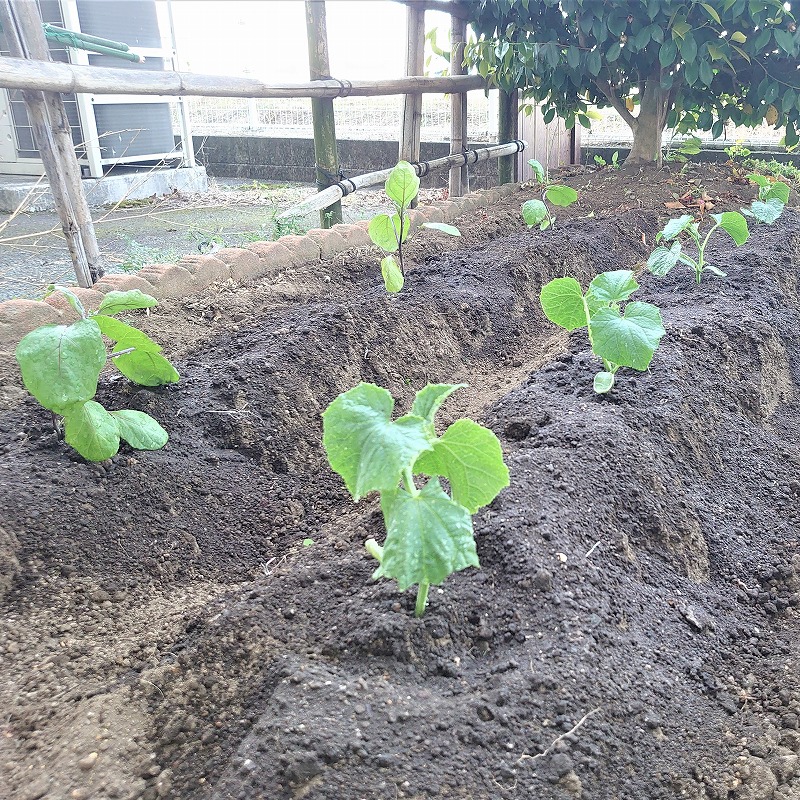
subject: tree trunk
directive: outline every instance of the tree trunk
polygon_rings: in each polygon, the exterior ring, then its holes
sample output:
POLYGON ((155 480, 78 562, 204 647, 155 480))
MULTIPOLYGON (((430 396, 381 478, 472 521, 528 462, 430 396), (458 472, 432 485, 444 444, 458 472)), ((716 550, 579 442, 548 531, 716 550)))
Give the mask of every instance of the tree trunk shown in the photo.
POLYGON ((633 146, 624 164, 631 165, 653 165, 662 166, 662 135, 666 125, 666 121, 670 102, 669 91, 661 86, 658 78, 646 81, 640 100, 640 112, 631 126, 633 131, 633 146))

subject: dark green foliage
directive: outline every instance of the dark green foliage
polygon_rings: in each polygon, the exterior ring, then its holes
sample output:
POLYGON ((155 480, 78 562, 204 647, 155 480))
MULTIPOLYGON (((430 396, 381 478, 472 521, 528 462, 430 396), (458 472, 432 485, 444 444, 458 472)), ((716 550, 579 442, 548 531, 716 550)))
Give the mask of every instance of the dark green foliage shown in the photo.
POLYGON ((546 123, 559 114, 570 128, 576 123, 590 127, 589 106, 613 106, 634 130, 633 161, 659 160, 653 146, 666 125, 682 132, 710 129, 715 137, 722 134, 724 122, 752 126, 764 121, 786 130, 786 146, 797 144, 800 118, 800 78, 797 71, 800 42, 794 18, 779 0, 712 0, 708 2, 683 2, 676 0, 643 0, 611 3, 600 0, 466 0, 466 5, 479 40, 468 51, 468 58, 490 82, 506 90, 521 88, 523 96, 541 103, 546 123))

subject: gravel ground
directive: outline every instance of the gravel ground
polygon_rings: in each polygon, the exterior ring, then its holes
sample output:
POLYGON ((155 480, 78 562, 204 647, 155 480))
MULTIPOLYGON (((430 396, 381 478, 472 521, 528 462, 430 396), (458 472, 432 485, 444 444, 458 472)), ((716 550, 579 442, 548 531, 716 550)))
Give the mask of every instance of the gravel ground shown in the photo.
MULTIPOLYGON (((229 179, 215 179, 206 193, 186 194, 176 193, 167 197, 134 203, 125 208, 93 210, 97 234, 108 272, 134 271, 148 263, 172 262, 191 253, 212 251, 220 247, 239 246, 258 240, 270 240, 284 233, 300 233, 319 225, 318 214, 312 213, 282 228, 275 225, 275 216, 315 191, 309 184, 269 184, 229 179)), ((0 222, 0 299, 40 297, 48 283, 74 283, 74 274, 57 215, 53 212, 11 214, 0 222)), ((369 217, 383 208, 386 201, 382 189, 362 190, 342 201, 344 221, 350 222, 369 217)), ((422 190, 421 199, 440 199, 440 191, 422 190)))

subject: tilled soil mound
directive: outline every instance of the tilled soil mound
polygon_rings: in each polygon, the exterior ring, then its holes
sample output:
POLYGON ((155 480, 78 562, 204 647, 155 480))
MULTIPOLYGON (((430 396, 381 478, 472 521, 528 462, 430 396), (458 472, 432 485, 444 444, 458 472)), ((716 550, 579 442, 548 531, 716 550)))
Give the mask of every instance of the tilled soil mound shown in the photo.
MULTIPOLYGON (((444 245, 421 234, 405 290, 391 297, 377 284, 375 252, 355 252, 266 290, 225 290, 205 306, 228 322, 194 337, 176 334, 180 384, 156 392, 105 379, 100 398, 107 406, 146 409, 170 431, 170 445, 156 453, 123 452, 105 465, 87 465, 56 440, 48 414, 29 401, 0 417, 4 614, 0 629, 4 717, 0 753, 9 800, 47 798, 318 798, 569 798, 789 800, 800 799, 800 575, 798 407, 800 376, 800 217, 791 209, 772 227, 758 226, 740 249, 721 239, 713 263, 731 276, 696 284, 686 269, 661 279, 643 275, 639 298, 660 305, 668 332, 648 374, 622 370, 610 396, 596 396, 590 383, 597 367, 584 333, 561 334, 543 318, 537 299, 542 282, 568 273, 584 283, 603 270, 642 267, 661 216, 645 207, 564 220, 545 234, 523 230, 513 209, 531 194, 521 194, 494 215, 463 221, 464 242, 444 245), (469 382, 445 407, 442 423, 470 413, 501 437, 512 485, 474 519, 482 569, 459 572, 434 591, 424 618, 413 617, 413 591, 400 596, 390 582, 373 583, 363 540, 383 533, 376 501, 353 505, 321 452, 321 412, 334 397, 362 379, 390 388, 402 410, 425 382, 469 382)), ((166 345, 182 309, 167 307, 144 323, 166 345)))

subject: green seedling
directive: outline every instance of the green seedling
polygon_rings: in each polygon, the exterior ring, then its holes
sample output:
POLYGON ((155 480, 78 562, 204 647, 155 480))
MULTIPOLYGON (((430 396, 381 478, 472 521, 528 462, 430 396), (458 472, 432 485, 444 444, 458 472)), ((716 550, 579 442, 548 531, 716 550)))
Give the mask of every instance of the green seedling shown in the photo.
POLYGON ((753 202, 749 208, 741 210, 743 214, 766 224, 772 224, 780 217, 789 199, 790 190, 788 185, 782 181, 759 174, 749 174, 747 178, 758 185, 758 199, 753 202))
POLYGON ((537 183, 543 187, 542 199, 533 199, 525 202, 521 209, 523 218, 529 228, 537 226, 543 231, 555 224, 556 219, 544 201, 545 199, 553 205, 560 207, 567 207, 577 200, 578 194, 574 189, 568 186, 550 183, 546 171, 541 163, 534 158, 527 162, 533 170, 537 183))
POLYGON ((685 264, 694 270, 696 282, 701 283, 703 273, 707 271, 720 277, 726 277, 726 273, 706 262, 706 249, 713 234, 720 228, 729 234, 737 246, 743 244, 749 236, 749 230, 745 217, 736 211, 709 215, 715 222, 703 239, 700 233, 700 224, 689 214, 670 220, 656 236, 656 242, 675 240, 671 247, 661 245, 652 252, 648 260, 647 265, 651 272, 659 276, 665 276, 679 262, 685 264), (693 257, 686 253, 677 237, 683 232, 687 233, 697 247, 697 256, 693 257))
POLYGON ((368 552, 380 562, 372 578, 395 578, 401 592, 417 584, 416 617, 424 612, 430 585, 438 585, 454 572, 479 564, 472 527, 472 514, 492 501, 509 482, 509 474, 502 457, 501 445, 493 432, 469 419, 458 419, 438 438, 435 429, 435 415, 447 396, 465 385, 429 384, 417 393, 410 413, 392 421, 394 401, 389 391, 372 384, 362 383, 337 397, 323 413, 323 442, 331 468, 342 477, 355 502, 372 491, 379 492, 386 529, 385 543, 382 547, 372 538, 365 543, 368 552), (442 488, 440 477, 448 480, 450 495, 442 488))
MULTIPOLYGON (((420 181, 413 166, 407 162, 401 161, 391 171, 385 183, 385 191, 389 199, 395 204, 395 214, 379 214, 371 220, 368 230, 371 240, 387 254, 381 261, 381 271, 387 291, 395 293, 400 291, 404 284, 405 273, 403 247, 410 233, 410 219, 407 211, 419 191, 420 181)), ((456 227, 443 223, 423 223, 421 227, 432 229, 454 236, 461 236, 460 231, 456 227)))
POLYGON ((660 311, 656 306, 643 302, 626 302, 639 287, 630 270, 618 270, 600 274, 594 278, 585 294, 577 280, 569 277, 553 279, 541 289, 540 302, 546 318, 570 332, 586 326, 593 354, 602 359, 604 369, 594 377, 594 391, 600 394, 608 393, 614 385, 615 375, 620 367, 629 367, 642 372, 648 368, 661 339, 665 334, 660 311))
POLYGON ((680 147, 675 151, 668 151, 664 159, 669 162, 678 162, 686 165, 690 156, 698 155, 701 151, 702 141, 697 137, 692 136, 682 142, 680 147))
POLYGON ((162 348, 141 331, 115 318, 117 314, 127 310, 151 308, 158 303, 154 298, 137 290, 107 293, 96 312, 87 312, 77 296, 67 288, 50 286, 47 293, 61 292, 81 318, 70 325, 44 325, 29 333, 20 341, 15 353, 25 386, 43 407, 62 417, 64 438, 81 456, 90 461, 104 461, 116 454, 122 438, 135 449, 152 450, 162 448, 169 438, 165 430, 148 414, 134 410, 108 411, 94 400, 100 373, 109 359, 120 372, 135 383, 146 386, 159 386, 179 380, 178 372, 160 353, 162 348), (111 354, 107 355, 103 335, 115 342, 111 354))
POLYGON ((604 158, 598 154, 594 155, 594 161, 601 169, 608 166, 612 169, 616 170, 620 168, 619 159, 619 152, 615 151, 612 155, 611 162, 609 162, 604 158))

